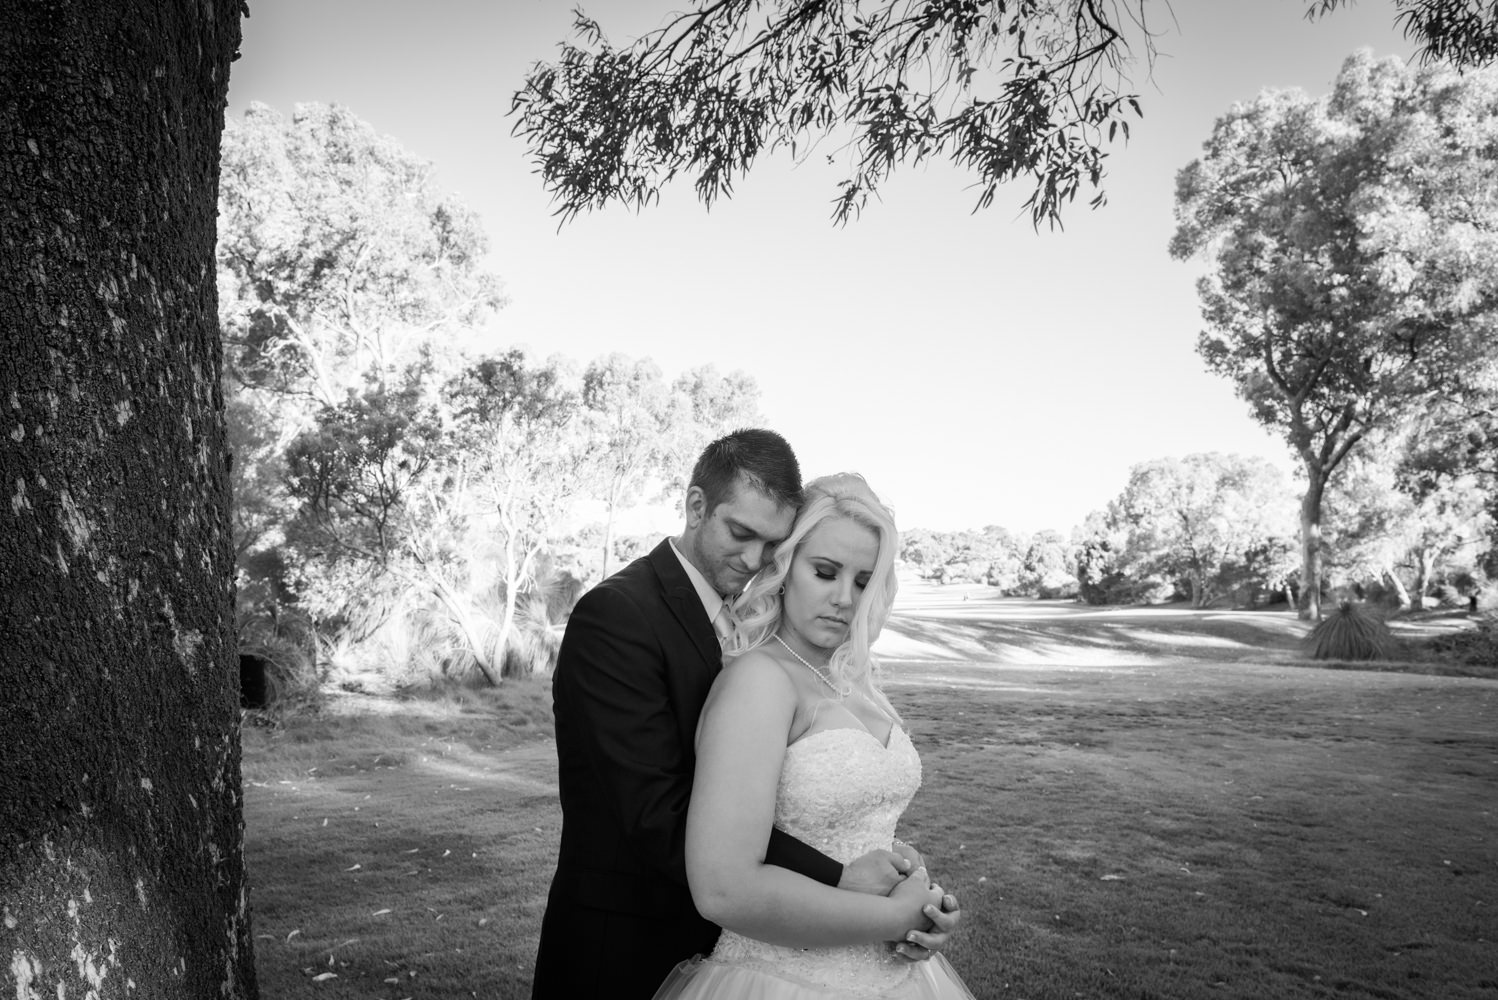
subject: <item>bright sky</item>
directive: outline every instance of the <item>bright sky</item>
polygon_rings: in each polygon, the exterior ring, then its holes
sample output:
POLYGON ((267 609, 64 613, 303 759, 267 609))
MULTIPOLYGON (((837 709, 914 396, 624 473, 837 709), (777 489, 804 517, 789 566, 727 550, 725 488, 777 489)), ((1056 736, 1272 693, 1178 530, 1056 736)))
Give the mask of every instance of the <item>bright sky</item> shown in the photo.
MULTIPOLYGON (((1174 174, 1198 154, 1217 117, 1265 88, 1296 87, 1325 94, 1343 59, 1359 47, 1409 57, 1389 0, 1364 0, 1315 23, 1303 21, 1304 0, 1174 0, 1174 24, 1158 0, 1161 56, 1151 80, 1135 77, 1145 117, 1110 158, 1109 204, 1094 213, 1081 198, 1059 232, 1031 230, 1020 185, 1001 191, 993 207, 974 216, 972 178, 942 164, 900 172, 858 221, 837 229, 828 216, 840 173, 817 164, 764 159, 728 200, 706 212, 685 180, 640 215, 620 206, 579 218, 560 231, 506 112, 526 69, 570 36, 572 0, 250 0, 241 57, 231 68, 230 115, 259 100, 288 115, 296 102, 340 103, 436 166, 437 182, 480 212, 491 238, 494 264, 510 295, 495 342, 586 361, 612 351, 655 359, 669 377, 702 363, 749 372, 760 385, 765 422, 792 441, 806 475, 859 470, 894 507, 902 527, 1069 529, 1120 492, 1133 463, 1212 450, 1262 456, 1294 470, 1287 447, 1252 420, 1228 383, 1207 373, 1193 347, 1200 326, 1193 267, 1169 259, 1174 174)), ((656 25, 683 0, 584 0, 582 5, 617 45, 656 25)))

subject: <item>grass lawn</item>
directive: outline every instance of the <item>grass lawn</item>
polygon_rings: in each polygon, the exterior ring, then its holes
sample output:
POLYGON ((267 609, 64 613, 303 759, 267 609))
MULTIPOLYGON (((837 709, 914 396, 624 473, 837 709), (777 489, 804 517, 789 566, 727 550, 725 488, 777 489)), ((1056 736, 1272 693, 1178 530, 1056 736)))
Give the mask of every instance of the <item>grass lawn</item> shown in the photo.
MULTIPOLYGON (((1498 996, 1498 679, 1309 667, 1290 656, 1300 627, 1282 616, 1176 614, 1075 617, 1068 610, 966 602, 941 594, 905 605, 886 644, 889 690, 923 755, 925 783, 900 828, 965 908, 950 957, 979 998, 1481 998, 1498 996)), ((559 826, 545 680, 453 702, 400 704, 397 714, 325 717, 245 730, 246 837, 260 989, 264 998, 526 998, 559 826)))

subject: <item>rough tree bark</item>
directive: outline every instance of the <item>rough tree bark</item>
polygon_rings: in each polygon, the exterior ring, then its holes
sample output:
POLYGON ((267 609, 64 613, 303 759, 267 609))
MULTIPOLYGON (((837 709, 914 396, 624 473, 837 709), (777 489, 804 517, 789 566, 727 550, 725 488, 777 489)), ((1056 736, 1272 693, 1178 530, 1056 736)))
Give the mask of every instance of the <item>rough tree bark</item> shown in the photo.
POLYGON ((233 623, 233 563, 214 266, 218 161, 229 66, 238 46, 243 0, 21 0, 0 4, 0 485, 0 948, 0 994, 25 1000, 57 997, 256 998, 245 883, 233 623))

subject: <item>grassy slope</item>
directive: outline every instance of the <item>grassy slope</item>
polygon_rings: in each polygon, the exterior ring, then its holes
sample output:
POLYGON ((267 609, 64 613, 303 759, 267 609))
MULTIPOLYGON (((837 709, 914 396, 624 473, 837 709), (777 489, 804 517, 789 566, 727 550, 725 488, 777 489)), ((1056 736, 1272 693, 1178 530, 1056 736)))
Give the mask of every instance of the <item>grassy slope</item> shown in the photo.
MULTIPOLYGON (((922 750, 926 782, 902 825, 902 836, 926 851, 940 880, 964 900, 964 924, 949 954, 979 997, 1282 997, 1498 997, 1493 908, 1498 905, 1498 681, 1319 669, 1289 662, 1302 627, 1287 616, 1139 615, 1055 618, 1050 608, 985 607, 942 593, 908 603, 886 643, 890 691, 922 750)), ((538 681, 443 710, 408 704, 400 716, 320 720, 246 733, 247 836, 259 973, 264 997, 524 997, 559 826, 544 683, 538 681)))

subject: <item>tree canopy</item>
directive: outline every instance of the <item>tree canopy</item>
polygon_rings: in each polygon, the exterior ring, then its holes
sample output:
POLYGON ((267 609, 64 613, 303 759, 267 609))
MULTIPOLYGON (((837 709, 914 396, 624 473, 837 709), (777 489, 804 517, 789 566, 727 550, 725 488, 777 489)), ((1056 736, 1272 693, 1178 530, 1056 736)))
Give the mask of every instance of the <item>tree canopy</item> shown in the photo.
POLYGON ((943 156, 978 174, 978 207, 990 206, 1000 184, 1023 177, 1033 189, 1025 203, 1035 223, 1055 222, 1085 184, 1099 190, 1091 202, 1101 204, 1105 149, 1140 112, 1127 72, 1134 59, 1153 54, 1149 0, 1054 0, 1014 3, 1003 0, 911 0, 874 4, 827 3, 820 0, 715 0, 669 18, 663 26, 620 48, 611 44, 596 21, 579 12, 574 23, 579 44, 565 43, 555 63, 536 63, 513 98, 512 113, 563 220, 613 201, 645 206, 678 174, 690 174, 704 204, 727 194, 762 153, 785 149, 793 156, 808 156, 824 141, 846 159, 848 175, 834 200, 833 216, 841 222, 857 214, 897 166, 943 156))
MULTIPOLYGON (((1498 56, 1498 5, 1488 3, 1485 11, 1482 4, 1473 0, 1392 0, 1396 11, 1396 23, 1402 27, 1406 36, 1421 41, 1418 57, 1423 64, 1442 62, 1457 68, 1490 66, 1498 56)), ((1308 18, 1319 17, 1347 4, 1350 0, 1309 0, 1308 18)))
POLYGON ((455 338, 462 330, 482 327, 505 302, 498 279, 481 264, 489 244, 477 214, 435 185, 432 167, 340 105, 299 104, 289 119, 263 104, 254 104, 239 121, 226 121, 222 150, 218 260, 220 311, 230 369, 240 383, 333 405, 372 372, 377 380, 413 362, 424 345, 455 338))

